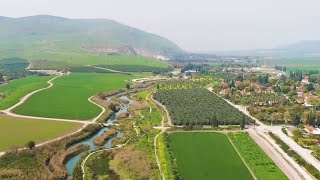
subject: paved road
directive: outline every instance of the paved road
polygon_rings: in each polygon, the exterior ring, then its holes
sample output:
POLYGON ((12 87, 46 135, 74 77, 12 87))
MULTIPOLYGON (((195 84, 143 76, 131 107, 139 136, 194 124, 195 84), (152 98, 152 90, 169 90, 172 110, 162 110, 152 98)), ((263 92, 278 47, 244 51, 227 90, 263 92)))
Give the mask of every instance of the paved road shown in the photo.
MULTIPOLYGON (((281 130, 281 126, 268 126, 262 123, 257 119, 250 115, 244 106, 236 105, 225 99, 225 101, 256 121, 259 126, 255 126, 255 130, 247 130, 251 136, 260 146, 275 162, 287 176, 291 179, 296 179, 294 178, 301 179, 313 179, 307 172, 290 157, 272 140, 270 138, 266 133, 266 132, 270 131, 279 136, 289 147, 295 151, 307 161, 313 165, 318 169, 319 169, 320 164, 311 154, 310 150, 305 149, 300 146, 290 138, 284 134, 281 130)), ((207 89, 218 96, 220 96, 213 92, 211 87, 207 89)))
POLYGON ((255 120, 256 120, 256 123, 260 125, 259 126, 255 127, 261 131, 269 131, 275 134, 283 141, 293 150, 302 157, 309 163, 319 170, 320 172, 320 163, 311 153, 312 151, 308 149, 303 148, 299 145, 291 138, 289 137, 281 131, 282 126, 269 126, 262 123, 257 119, 251 116, 247 110, 242 106, 233 105, 236 107, 241 111, 255 120))
POLYGON ((264 151, 279 167, 286 175, 289 179, 294 180, 312 180, 313 178, 303 169, 290 157, 284 152, 282 150, 273 140, 266 135, 262 133, 261 133, 255 129, 248 129, 247 131, 252 138, 264 151))

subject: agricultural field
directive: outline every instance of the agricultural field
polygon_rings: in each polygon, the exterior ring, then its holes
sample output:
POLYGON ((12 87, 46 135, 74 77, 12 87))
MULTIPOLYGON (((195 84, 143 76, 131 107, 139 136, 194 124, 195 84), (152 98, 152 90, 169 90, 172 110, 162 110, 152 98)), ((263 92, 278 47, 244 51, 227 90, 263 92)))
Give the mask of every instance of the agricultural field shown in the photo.
POLYGON ((199 179, 204 180, 236 179, 241 180, 248 180, 253 178, 243 162, 235 150, 225 134, 215 133, 195 133, 186 132, 184 133, 174 133, 168 134, 168 143, 176 161, 177 168, 180 175, 182 179, 189 180, 195 180, 199 179))
POLYGON ((27 60, 18 58, 3 58, 5 59, 0 59, 0 69, 11 71, 21 71, 26 69, 29 64, 27 60))
POLYGON ((185 80, 181 79, 177 80, 172 80, 159 83, 160 87, 160 89, 164 90, 177 89, 184 89, 201 88, 206 88, 217 83, 217 79, 213 78, 205 78, 199 77, 201 78, 194 78, 190 80, 185 80))
POLYGON ((98 67, 106 68, 119 71, 126 72, 147 72, 160 71, 164 71, 166 72, 170 70, 167 65, 163 64, 158 64, 154 66, 138 65, 95 65, 98 67))
POLYGON ((72 67, 68 70, 71 72, 80 73, 112 73, 114 72, 105 69, 101 69, 89 66, 86 66, 82 67, 72 67))
POLYGON ((20 98, 29 93, 35 90, 48 86, 47 81, 53 77, 51 76, 30 76, 26 77, 10 81, 6 84, 0 85, 0 109, 2 110, 10 107, 18 102, 20 98))
POLYGON ((289 71, 295 71, 293 72, 297 71, 301 71, 307 73, 310 71, 320 70, 320 65, 316 66, 286 66, 288 72, 289 71))
POLYGON ((20 78, 26 76, 35 74, 36 73, 26 71, 26 69, 29 65, 29 63, 27 60, 19 58, 2 58, 4 59, 0 59, 0 75, 1 73, 0 83, 4 82, 2 81, 7 81, 20 78))
POLYGON ((279 168, 263 151, 253 140, 247 133, 229 133, 228 136, 235 146, 245 161, 258 179, 265 180, 283 180, 288 179, 285 175, 279 168))
POLYGON ((0 137, 2 137, 0 143, 0 151, 7 150, 13 146, 24 147, 25 143, 31 140, 37 142, 35 143, 41 142, 55 138, 68 133, 68 132, 72 132, 81 127, 81 125, 77 123, 67 122, 62 122, 41 120, 18 118, 13 117, 4 115, 0 115, 0 137))
POLYGON ((300 57, 302 58, 296 57, 298 58, 289 58, 275 59, 271 59, 266 61, 267 65, 273 67, 276 65, 285 66, 320 66, 320 58, 318 57, 300 57))
MULTIPOLYGON (((78 66, 83 66, 96 64, 103 65, 141 65, 159 68, 165 68, 169 66, 168 62, 158 60, 153 58, 131 55, 117 54, 113 54, 90 52, 82 50, 77 52, 52 51, 41 51, 38 53, 32 53, 28 51, 22 52, 21 51, 21 55, 18 51, 15 55, 21 57, 26 57, 29 59, 37 60, 33 65, 32 69, 43 69, 41 68, 49 69, 47 68, 54 69, 65 69, 69 67, 78 66)), ((3 57, 10 57, 10 55, 6 55, 3 57)))
POLYGON ((90 73, 72 73, 54 80, 54 86, 49 89, 38 92, 28 99, 25 103, 13 110, 15 113, 19 114, 42 117, 74 119, 85 120, 91 119, 98 115, 101 111, 101 108, 89 102, 88 98, 98 93, 106 91, 114 90, 125 87, 125 80, 129 80, 132 76, 120 74, 112 74, 90 73))
POLYGON ((252 121, 248 117, 230 105, 222 99, 206 89, 172 89, 170 90, 159 90, 154 94, 154 98, 164 105, 165 105, 169 112, 172 119, 172 122, 176 125, 238 125, 242 121, 252 121))

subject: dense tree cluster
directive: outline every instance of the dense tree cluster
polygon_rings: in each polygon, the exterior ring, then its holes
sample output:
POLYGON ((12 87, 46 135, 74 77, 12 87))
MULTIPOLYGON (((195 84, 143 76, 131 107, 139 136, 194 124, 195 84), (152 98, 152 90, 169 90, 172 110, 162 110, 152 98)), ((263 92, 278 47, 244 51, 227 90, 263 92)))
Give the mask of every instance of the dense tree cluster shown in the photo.
POLYGON ((276 71, 277 70, 286 72, 287 69, 286 66, 275 66, 276 71))
POLYGON ((212 125, 214 126, 227 124, 238 125, 243 121, 243 116, 246 122, 251 121, 248 117, 244 116, 241 112, 230 105, 221 98, 215 95, 209 91, 205 89, 177 89, 175 90, 159 90, 154 94, 155 99, 167 107, 171 117, 174 124, 179 125, 212 125))
POLYGON ((190 80, 185 80, 181 79, 177 80, 172 80, 163 82, 159 85, 159 89, 182 89, 199 88, 206 88, 210 83, 215 82, 215 79, 206 78, 202 79, 195 79, 197 78, 190 80))

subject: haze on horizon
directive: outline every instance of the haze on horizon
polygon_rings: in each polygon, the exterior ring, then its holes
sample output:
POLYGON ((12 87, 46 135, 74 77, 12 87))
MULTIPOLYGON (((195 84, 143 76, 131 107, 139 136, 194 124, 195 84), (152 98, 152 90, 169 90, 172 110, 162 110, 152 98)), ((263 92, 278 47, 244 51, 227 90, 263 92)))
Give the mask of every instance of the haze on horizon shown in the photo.
POLYGON ((320 13, 319 9, 320 5, 320 0, 308 0, 304 1, 298 0, 243 0, 239 1, 235 0, 199 0, 195 1, 175 0, 163 0, 159 1, 141 0, 132 1, 118 0, 54 0, 1 0, 0 5, 0 16, 15 17, 19 17, 37 15, 52 15, 70 18, 81 18, 85 19, 98 18, 103 18, 115 20, 124 24, 131 26, 156 34, 163 36, 173 41, 186 50, 196 52, 211 52, 227 50, 260 49, 258 48, 271 48, 304 40, 320 40, 320 13))

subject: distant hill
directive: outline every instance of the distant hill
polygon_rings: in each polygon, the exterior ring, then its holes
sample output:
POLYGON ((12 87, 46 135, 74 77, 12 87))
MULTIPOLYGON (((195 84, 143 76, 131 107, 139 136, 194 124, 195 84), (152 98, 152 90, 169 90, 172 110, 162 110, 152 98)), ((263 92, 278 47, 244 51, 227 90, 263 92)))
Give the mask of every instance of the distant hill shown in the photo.
POLYGON ((164 56, 169 57, 179 53, 183 52, 177 45, 167 39, 157 35, 148 33, 141 30, 124 25, 112 20, 102 19, 70 19, 59 17, 43 15, 36 16, 17 18, 0 17, 0 50, 10 54, 10 51, 24 51, 29 50, 36 51, 45 49, 55 51, 63 50, 64 52, 69 51, 77 51, 82 50, 104 52, 116 52, 149 56, 155 57, 158 56, 164 56))
POLYGON ((276 48, 275 50, 282 51, 283 53, 295 55, 320 56, 320 41, 302 41, 297 43, 289 45, 276 48))
POLYGON ((219 55, 232 55, 253 56, 270 56, 291 57, 310 56, 314 56, 319 57, 320 55, 320 40, 318 41, 302 41, 292 44, 271 49, 261 49, 251 50, 239 51, 235 51, 215 52, 219 55))

